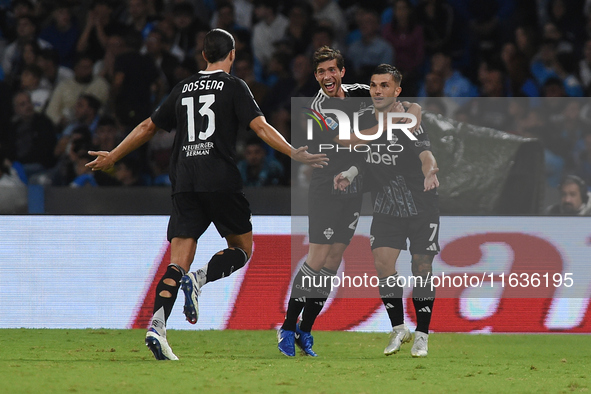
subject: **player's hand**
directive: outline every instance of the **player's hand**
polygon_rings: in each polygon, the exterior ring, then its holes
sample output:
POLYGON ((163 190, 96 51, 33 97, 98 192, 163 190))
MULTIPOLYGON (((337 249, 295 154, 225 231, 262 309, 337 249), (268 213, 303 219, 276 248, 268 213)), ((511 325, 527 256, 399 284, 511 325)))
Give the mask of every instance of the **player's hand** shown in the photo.
MULTIPOLYGON (((397 101, 393 103, 388 112, 404 113, 406 112, 404 107, 401 102, 397 101)), ((407 123, 411 121, 411 119, 404 117, 400 117, 402 118, 392 118, 392 122, 395 123, 407 123)))
POLYGON ((105 151, 89 151, 88 154, 97 158, 90 163, 85 164, 85 166, 92 169, 92 171, 100 171, 98 170, 106 171, 114 167, 115 162, 109 157, 109 152, 105 151))
POLYGON ((335 190, 339 190, 343 191, 350 185, 350 181, 344 176, 343 177, 343 173, 340 173, 334 177, 334 182, 333 180, 334 188, 335 190))
MULTIPOLYGON (((417 121, 416 125, 413 127, 409 129, 413 134, 418 130, 421 124, 422 120, 422 113, 421 106, 415 103, 403 102, 408 105, 408 110, 405 112, 412 114, 416 117, 417 121)), ((400 123, 410 123, 412 120, 409 118, 403 118, 400 123)))
POLYGON ((327 165, 329 160, 326 154, 311 154, 307 152, 308 146, 304 146, 296 149, 292 149, 291 158, 299 162, 310 165, 315 168, 322 168, 327 165))
POLYGON ((437 187, 439 187, 439 182, 436 174, 439 170, 439 168, 434 168, 429 171, 429 172, 425 178, 424 183, 424 191, 428 191, 433 189, 437 187))

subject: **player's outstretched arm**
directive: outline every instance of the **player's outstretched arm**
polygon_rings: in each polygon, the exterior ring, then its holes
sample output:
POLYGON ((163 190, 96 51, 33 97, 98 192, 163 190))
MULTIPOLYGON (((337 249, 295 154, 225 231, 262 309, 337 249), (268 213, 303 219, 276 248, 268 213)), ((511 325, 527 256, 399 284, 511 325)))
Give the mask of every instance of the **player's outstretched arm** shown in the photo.
POLYGON ((428 191, 433 189, 439 186, 439 182, 436 174, 439 170, 435 159, 431 151, 424 151, 419 154, 419 157, 422 163, 422 170, 425 177, 424 184, 424 191, 428 191))
POLYGON ((133 129, 121 143, 110 152, 104 151, 89 151, 88 153, 92 156, 96 156, 96 159, 86 164, 85 166, 90 168, 94 171, 104 170, 105 171, 111 169, 115 163, 148 141, 154 136, 158 129, 158 127, 152 122, 151 118, 147 118, 133 129))
POLYGON ((321 168, 329 163, 326 154, 311 154, 307 152, 308 147, 307 146, 295 148, 289 144, 281 134, 277 130, 267 123, 264 116, 259 116, 252 120, 249 126, 261 139, 274 149, 286 155, 299 162, 310 165, 316 168, 321 168))

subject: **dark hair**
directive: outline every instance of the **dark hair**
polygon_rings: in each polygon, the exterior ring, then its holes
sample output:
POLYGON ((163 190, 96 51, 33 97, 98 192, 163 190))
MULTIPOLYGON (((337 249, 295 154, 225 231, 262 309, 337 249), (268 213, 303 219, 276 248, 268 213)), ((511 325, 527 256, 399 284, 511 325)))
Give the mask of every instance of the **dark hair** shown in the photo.
POLYGON ((84 99, 88 103, 89 107, 93 109, 97 114, 100 109, 102 104, 100 100, 94 96, 89 94, 83 94, 78 97, 84 99))
POLYGON ((179 3, 174 4, 174 5, 172 9, 172 14, 175 16, 187 15, 191 17, 192 19, 195 15, 195 10, 193 6, 190 2, 184 1, 179 3))
POLYGON ((203 49, 206 60, 210 63, 215 63, 225 59, 228 55, 235 47, 235 41, 231 34, 222 29, 212 29, 205 35, 203 49))
POLYGON ((254 0, 253 4, 255 8, 261 6, 272 9, 273 13, 277 14, 279 7, 279 3, 275 0, 254 0))
POLYGON ((578 176, 574 175, 567 175, 560 184, 560 190, 567 184, 574 184, 578 186, 582 202, 585 204, 588 202, 589 198, 587 191, 587 186, 584 180, 578 176))
POLYGON ((344 66, 344 59, 340 51, 327 46, 323 46, 316 51, 313 56, 313 64, 315 74, 316 70, 319 64, 323 62, 332 60, 336 60, 338 69, 342 70, 344 66))
POLYGON ((44 59, 49 60, 56 65, 60 64, 59 63, 60 58, 58 50, 47 48, 45 49, 41 49, 39 52, 38 56, 44 59))
POLYGON ((43 72, 40 67, 35 64, 31 64, 24 67, 21 72, 21 77, 24 72, 28 72, 32 74, 34 76, 39 79, 41 79, 43 75, 43 72))
POLYGON ((399 70, 395 67, 389 64, 379 64, 374 70, 372 74, 373 75, 375 75, 390 74, 393 78, 396 83, 400 84, 400 83, 402 79, 402 75, 399 70))
POLYGON ((115 118, 109 115, 103 115, 99 120, 97 124, 97 127, 108 126, 112 126, 116 127, 117 124, 115 118))

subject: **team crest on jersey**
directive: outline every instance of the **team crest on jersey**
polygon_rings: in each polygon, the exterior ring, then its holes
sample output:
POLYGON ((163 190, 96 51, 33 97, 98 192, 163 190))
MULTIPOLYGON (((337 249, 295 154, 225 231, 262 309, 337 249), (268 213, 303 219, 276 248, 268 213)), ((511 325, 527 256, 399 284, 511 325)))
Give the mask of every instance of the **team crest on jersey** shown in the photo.
POLYGON ((327 125, 331 130, 335 130, 338 126, 338 122, 333 119, 330 117, 325 117, 325 120, 327 125))
POLYGON ((323 233, 328 240, 331 238, 334 233, 334 230, 331 228, 326 228, 323 233))

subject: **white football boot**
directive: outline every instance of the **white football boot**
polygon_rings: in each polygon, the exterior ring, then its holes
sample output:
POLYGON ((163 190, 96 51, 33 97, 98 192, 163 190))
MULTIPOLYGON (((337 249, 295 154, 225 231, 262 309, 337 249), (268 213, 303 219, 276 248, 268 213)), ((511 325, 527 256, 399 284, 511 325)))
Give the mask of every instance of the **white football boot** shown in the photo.
POLYGON ((387 356, 397 353, 400 349, 401 345, 404 343, 410 342, 412 338, 412 334, 408 328, 404 323, 399 325, 395 326, 390 334, 390 338, 389 342, 387 346, 384 350, 384 354, 387 356))
POLYGON ((146 345, 152 352, 154 356, 157 360, 178 360, 178 357, 174 354, 165 337, 160 335, 155 329, 151 328, 147 332, 145 341, 146 345))
POLYGON ((413 345, 411 349, 411 357, 426 357, 428 354, 428 339, 429 335, 419 331, 415 331, 415 336, 413 345))

